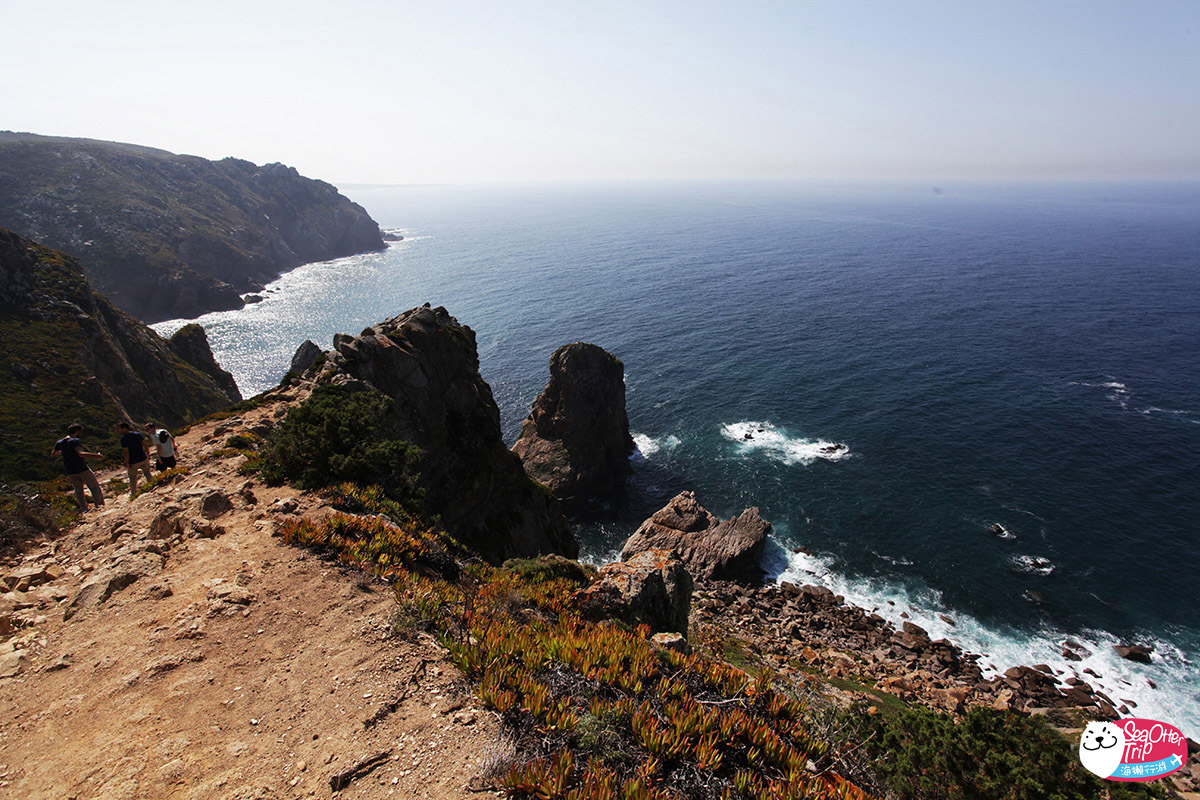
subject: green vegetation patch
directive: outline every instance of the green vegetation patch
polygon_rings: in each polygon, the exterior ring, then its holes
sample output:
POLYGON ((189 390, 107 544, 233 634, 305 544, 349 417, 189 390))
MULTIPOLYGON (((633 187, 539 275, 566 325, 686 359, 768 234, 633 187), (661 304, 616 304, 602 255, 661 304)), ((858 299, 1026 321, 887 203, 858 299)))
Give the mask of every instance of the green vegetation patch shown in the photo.
POLYGON ((86 371, 80 353, 84 346, 79 327, 74 321, 58 316, 44 319, 0 312, 0 327, 3 331, 4 351, 0 356, 0 481, 8 482, 48 480, 62 473, 62 459, 47 456, 55 440, 65 436, 68 424, 78 422, 86 428, 83 439, 86 449, 111 454, 119 453, 119 439, 114 426, 119 417, 119 410, 86 371))
POLYGON ((865 769, 876 776, 881 793, 917 800, 1091 800, 1104 797, 1113 800, 1166 797, 1165 790, 1159 785, 1113 783, 1093 776, 1080 764, 1074 745, 1038 717, 974 707, 962 718, 916 706, 889 715, 869 714, 861 703, 844 712, 854 739, 861 743, 855 755, 865 769))
POLYGON ((261 452, 261 472, 263 479, 270 483, 289 482, 303 489, 315 489, 342 482, 380 486, 388 497, 416 513, 424 492, 419 487, 421 451, 413 445, 391 435, 386 421, 390 400, 376 393, 331 385, 317 387, 307 400, 290 410, 261 452))
POLYGON ((44 483, 37 491, 5 489, 0 492, 0 558, 15 556, 36 540, 56 538, 68 526, 79 518, 79 513, 66 477, 44 483))
POLYGON ((576 561, 556 555, 546 555, 535 558, 523 559, 510 559, 502 564, 502 569, 517 576, 525 583, 536 584, 559 580, 569 581, 579 586, 589 585, 597 577, 598 572, 594 566, 582 564, 576 561))

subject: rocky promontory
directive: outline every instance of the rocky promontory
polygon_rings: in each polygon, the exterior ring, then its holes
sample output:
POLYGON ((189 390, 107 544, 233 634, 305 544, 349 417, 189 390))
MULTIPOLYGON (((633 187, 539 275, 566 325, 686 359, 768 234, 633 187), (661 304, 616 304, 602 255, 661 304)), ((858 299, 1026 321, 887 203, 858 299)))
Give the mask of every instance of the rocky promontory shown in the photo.
POLYGON ((92 290, 77 260, 0 228, 0 333, 5 344, 0 360, 0 481, 37 480, 55 475, 58 465, 45 458, 51 444, 64 434, 66 425, 77 420, 87 427, 89 447, 115 444, 115 423, 122 418, 141 423, 151 420, 171 428, 242 399, 231 376, 215 363, 202 327, 188 326, 169 342, 92 290))
POLYGON ((693 576, 699 580, 744 580, 757 583, 763 577, 758 562, 764 550, 771 525, 762 519, 757 508, 747 509, 739 516, 723 522, 699 504, 693 492, 685 490, 669 501, 666 506, 647 519, 625 543, 620 557, 625 561, 644 551, 661 548, 677 552, 693 576))
POLYGON ((550 379, 545 389, 535 401, 513 450, 521 458, 527 472, 549 488, 562 502, 569 514, 590 499, 610 492, 624 484, 631 471, 629 460, 634 448, 625 407, 624 368, 617 358, 596 345, 579 342, 558 348, 550 358, 550 379))
POLYGON ((499 411, 487 382, 480 375, 474 330, 460 323, 443 308, 418 307, 365 330, 358 336, 339 334, 334 337, 334 348, 314 371, 316 383, 338 383, 381 393, 392 401, 389 423, 396 437, 421 449, 420 473, 426 513, 437 516, 448 533, 489 560, 498 562, 510 557, 554 553, 574 557, 579 550, 557 501, 525 473, 519 458, 503 445, 499 411))
POLYGON ((282 272, 304 263, 385 249, 379 227, 364 210, 327 183, 303 177, 293 168, 277 163, 260 166, 233 157, 216 161, 123 143, 0 132, 0 224, 78 258, 90 282, 119 308, 146 321, 193 317, 205 312, 243 307, 241 294, 257 290, 282 272))

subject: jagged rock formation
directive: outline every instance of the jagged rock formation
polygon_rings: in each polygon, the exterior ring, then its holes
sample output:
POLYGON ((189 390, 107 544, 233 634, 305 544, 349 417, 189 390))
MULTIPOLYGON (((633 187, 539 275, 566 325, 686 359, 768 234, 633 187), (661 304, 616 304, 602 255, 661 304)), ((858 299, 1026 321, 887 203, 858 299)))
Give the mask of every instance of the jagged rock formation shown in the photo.
POLYGON ((700 580, 761 580, 762 571, 757 567, 772 525, 762 519, 757 508, 746 509, 740 516, 722 522, 699 504, 693 492, 684 491, 644 522, 626 542, 621 555, 622 560, 628 560, 643 551, 658 548, 673 550, 678 553, 694 577, 700 580))
POLYGON ((241 293, 258 290, 282 271, 305 263, 385 248, 377 223, 329 184, 300 176, 295 169, 277 163, 260 166, 234 158, 212 161, 129 144, 0 132, 0 225, 78 257, 92 285, 120 308, 147 321, 196 316, 204 312, 242 307, 241 293))
POLYGON ((169 343, 173 351, 185 361, 211 377, 227 396, 240 398, 240 392, 231 374, 220 368, 213 355, 204 328, 198 324, 192 323, 181 328, 170 337, 169 343))
POLYGON ((480 377, 474 331, 458 323, 444 308, 417 308, 365 330, 358 336, 338 334, 317 378, 318 382, 358 384, 383 393, 393 400, 391 425, 399 437, 422 449, 421 480, 427 513, 439 515, 447 532, 491 561, 554 552, 574 558, 578 548, 557 502, 525 474, 519 459, 505 447, 501 435, 499 412, 488 384, 480 377))
POLYGON ((563 503, 569 514, 589 499, 605 494, 623 485, 631 471, 629 457, 634 450, 626 413, 623 365, 619 360, 598 346, 581 342, 564 346, 555 351, 550 360, 550 379, 545 389, 536 400, 513 449, 521 458, 527 472, 549 488, 563 503))
POLYGON ((294 354, 290 364, 289 374, 298 376, 302 374, 317 361, 323 352, 317 345, 310 340, 306 339, 298 348, 294 354))
POLYGON ((677 632, 686 635, 693 587, 692 577, 678 556, 669 549, 654 549, 641 552, 626 561, 602 566, 597 581, 575 593, 574 602, 585 616, 594 619, 616 618, 633 625, 647 624, 653 631, 677 632))
POLYGON ((92 291, 77 261, 64 254, 36 244, 0 228, 0 337, 4 341, 0 366, 0 481, 35 480, 57 475, 57 464, 44 456, 53 442, 64 434, 66 425, 78 420, 88 428, 89 447, 111 446, 116 440, 114 425, 124 417, 140 424, 150 418, 171 428, 242 399, 230 375, 215 363, 202 329, 197 326, 169 342, 92 291))

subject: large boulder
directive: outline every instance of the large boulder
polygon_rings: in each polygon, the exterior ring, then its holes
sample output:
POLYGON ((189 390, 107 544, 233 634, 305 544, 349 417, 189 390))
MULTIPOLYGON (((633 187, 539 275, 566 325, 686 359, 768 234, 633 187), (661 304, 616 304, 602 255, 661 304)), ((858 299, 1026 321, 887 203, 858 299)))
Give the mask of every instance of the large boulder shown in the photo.
POLYGON ((615 357, 596 345, 579 342, 561 347, 550 357, 550 381, 535 402, 513 449, 521 458, 527 473, 550 488, 569 514, 590 499, 607 493, 623 485, 631 471, 629 457, 634 450, 626 413, 623 364, 615 357))
POLYGON ((692 491, 684 491, 644 522, 626 542, 621 553, 622 560, 629 560, 637 554, 651 549, 668 549, 677 552, 692 575, 699 580, 761 580, 762 574, 758 564, 771 529, 770 523, 762 519, 757 508, 749 508, 737 517, 723 522, 701 506, 692 491))
POLYGON ((593 619, 618 619, 632 625, 647 624, 653 632, 677 632, 686 635, 693 584, 690 574, 678 556, 670 550, 647 550, 627 560, 602 566, 597 580, 574 596, 574 603, 586 617, 593 619))
POLYGON ((426 513, 439 516, 445 531, 495 564, 508 558, 553 553, 574 557, 579 549, 557 501, 526 475, 519 458, 505 447, 501 434, 499 411, 489 386, 479 375, 475 333, 460 323, 443 308, 425 305, 365 330, 358 336, 337 334, 317 382, 342 384, 382 394, 391 400, 388 427, 397 437, 421 448, 420 479, 426 513))

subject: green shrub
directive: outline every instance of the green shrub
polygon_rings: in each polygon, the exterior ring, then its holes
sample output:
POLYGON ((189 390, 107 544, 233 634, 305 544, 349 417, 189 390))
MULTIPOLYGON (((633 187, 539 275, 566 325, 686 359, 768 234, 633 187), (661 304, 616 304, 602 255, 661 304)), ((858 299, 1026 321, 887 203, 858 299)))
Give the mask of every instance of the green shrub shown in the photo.
POLYGON ((307 400, 291 409, 262 451, 261 475, 269 483, 289 482, 303 489, 313 489, 344 482, 366 485, 377 484, 394 500, 409 508, 418 508, 422 493, 418 486, 420 449, 391 435, 387 425, 388 399, 371 392, 350 390, 339 386, 326 385, 317 388, 307 400))
POLYGON ((40 539, 57 537, 68 526, 80 517, 65 477, 41 484, 40 491, 33 493, 27 486, 16 489, 0 488, 0 557, 19 552, 28 545, 40 539))
POLYGON ((253 452, 259 449, 263 441, 261 437, 253 433, 239 433, 229 436, 226 440, 224 447, 233 449, 253 452))
POLYGON ((510 559, 503 563, 503 569, 521 578, 526 583, 537 584, 559 579, 564 579, 582 586, 590 584, 598 574, 596 568, 556 555, 546 555, 535 558, 525 559, 510 559))
POLYGON ((1101 797, 1116 799, 1162 797, 1159 786, 1109 783, 1093 776, 1082 766, 1071 743, 1040 718, 975 707, 960 719, 918 706, 889 715, 869 715, 860 704, 847 712, 855 739, 864 743, 856 754, 887 789, 898 796, 915 800, 1086 800, 1101 797))

